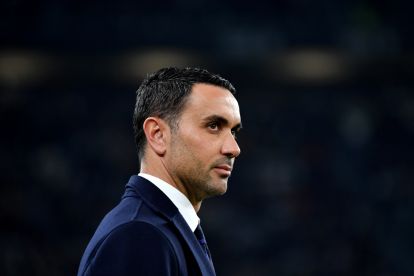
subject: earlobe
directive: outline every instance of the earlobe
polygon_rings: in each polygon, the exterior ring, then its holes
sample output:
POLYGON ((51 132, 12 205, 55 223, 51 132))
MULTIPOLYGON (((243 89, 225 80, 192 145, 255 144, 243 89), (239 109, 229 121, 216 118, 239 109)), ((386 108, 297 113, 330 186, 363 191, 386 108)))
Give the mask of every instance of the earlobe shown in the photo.
POLYGON ((166 153, 166 127, 165 123, 162 119, 155 117, 148 117, 143 124, 143 129, 145 133, 147 141, 148 147, 150 147, 157 155, 162 156, 166 153))

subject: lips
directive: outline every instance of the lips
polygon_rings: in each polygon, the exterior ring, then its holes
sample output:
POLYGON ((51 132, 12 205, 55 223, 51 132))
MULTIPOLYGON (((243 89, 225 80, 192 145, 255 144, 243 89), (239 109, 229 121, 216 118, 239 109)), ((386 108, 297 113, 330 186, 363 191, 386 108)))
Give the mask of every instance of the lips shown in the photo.
POLYGON ((232 167, 231 166, 226 164, 224 164, 220 165, 214 167, 222 170, 230 172, 232 171, 232 167))
POLYGON ((223 178, 227 178, 231 175, 232 167, 229 165, 225 164, 221 164, 214 167, 214 171, 221 177, 223 178))

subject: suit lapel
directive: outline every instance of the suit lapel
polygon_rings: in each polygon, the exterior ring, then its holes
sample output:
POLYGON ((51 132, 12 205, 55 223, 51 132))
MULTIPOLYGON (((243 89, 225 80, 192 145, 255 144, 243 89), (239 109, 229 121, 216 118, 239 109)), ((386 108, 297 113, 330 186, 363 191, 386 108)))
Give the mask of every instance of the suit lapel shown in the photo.
POLYGON ((179 212, 177 207, 173 204, 165 194, 149 181, 141 177, 133 175, 131 178, 126 187, 126 191, 124 197, 130 196, 134 193, 137 192, 146 203, 174 224, 188 245, 198 264, 203 275, 215 275, 214 267, 206 257, 194 234, 182 216, 179 212))
POLYGON ((179 212, 172 220, 172 221, 179 231, 189 246, 202 272, 207 272, 207 275, 215 275, 215 271, 213 266, 207 258, 201 247, 194 234, 189 227, 179 212))

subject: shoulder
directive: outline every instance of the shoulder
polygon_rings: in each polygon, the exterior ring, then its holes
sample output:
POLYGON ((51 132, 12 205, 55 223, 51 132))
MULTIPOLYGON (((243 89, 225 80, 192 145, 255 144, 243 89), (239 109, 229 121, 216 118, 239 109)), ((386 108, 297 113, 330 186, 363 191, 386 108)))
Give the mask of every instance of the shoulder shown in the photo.
POLYGON ((172 245, 167 236, 163 231, 156 226, 146 222, 134 220, 118 226, 105 236, 96 247, 93 256, 90 260, 86 275, 95 275, 104 272, 113 275, 108 272, 113 272, 114 275, 146 274, 161 275, 175 275, 166 272, 171 272, 178 271, 178 261, 172 245))
MULTIPOLYGON (((122 242, 143 243, 150 243, 155 246, 156 245, 162 246, 167 248, 169 244, 169 240, 165 232, 161 230, 159 226, 153 224, 146 221, 134 220, 122 224, 115 228, 103 239, 102 246, 108 243, 112 243, 116 241, 118 246, 123 246, 122 242)), ((131 244, 125 244, 125 246, 131 247, 131 244)))

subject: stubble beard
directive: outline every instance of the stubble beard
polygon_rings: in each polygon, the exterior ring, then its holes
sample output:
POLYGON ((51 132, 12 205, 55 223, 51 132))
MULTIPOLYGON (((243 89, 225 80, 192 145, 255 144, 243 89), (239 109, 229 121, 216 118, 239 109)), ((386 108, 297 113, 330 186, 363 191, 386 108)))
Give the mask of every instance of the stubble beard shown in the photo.
POLYGON ((185 188, 190 199, 194 199, 196 201, 202 201, 203 199, 224 194, 227 189, 227 179, 220 178, 219 176, 213 176, 214 172, 214 166, 212 165, 205 168, 203 164, 190 148, 184 143, 181 138, 177 137, 174 140, 172 147, 173 151, 172 157, 179 157, 184 160, 178 164, 175 169, 175 173, 180 182, 185 188))
POLYGON ((190 195, 189 196, 193 197, 197 201, 202 201, 203 199, 224 194, 227 189, 227 179, 223 179, 217 176, 216 175, 217 180, 213 175, 213 168, 208 167, 208 169, 203 168, 202 163, 191 153, 185 153, 191 157, 188 162, 191 164, 191 167, 183 166, 181 168, 177 168, 177 175, 181 183, 183 184, 190 195))

